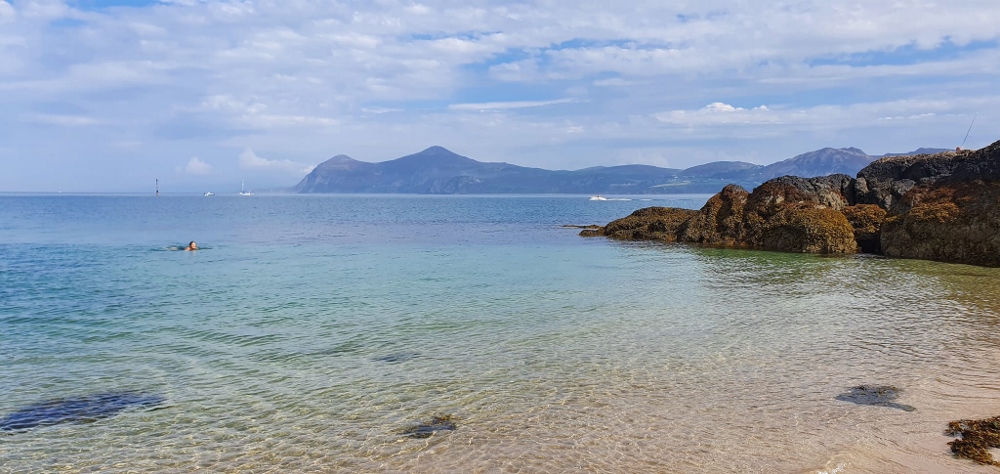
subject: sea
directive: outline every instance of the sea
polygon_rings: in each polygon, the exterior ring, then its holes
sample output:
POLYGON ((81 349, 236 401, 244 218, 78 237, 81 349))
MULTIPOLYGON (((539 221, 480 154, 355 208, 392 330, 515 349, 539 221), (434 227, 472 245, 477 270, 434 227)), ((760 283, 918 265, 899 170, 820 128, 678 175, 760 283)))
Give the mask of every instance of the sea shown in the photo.
POLYGON ((647 206, 702 207, 706 195, 634 196, 592 202, 588 196, 234 195, 56 195, 0 194, 0 472, 425 473, 969 473, 997 471, 951 455, 948 421, 1000 416, 1000 269, 865 256, 824 256, 585 238, 572 225, 603 224, 647 206), (201 250, 180 251, 193 239, 201 250))

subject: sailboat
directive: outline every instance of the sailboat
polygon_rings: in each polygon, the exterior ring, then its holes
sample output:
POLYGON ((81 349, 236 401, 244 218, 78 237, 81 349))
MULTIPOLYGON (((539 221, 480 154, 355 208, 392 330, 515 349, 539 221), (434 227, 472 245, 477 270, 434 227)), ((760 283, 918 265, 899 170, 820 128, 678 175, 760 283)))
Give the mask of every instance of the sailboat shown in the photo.
POLYGON ((239 194, 241 196, 252 196, 253 194, 252 192, 245 190, 244 183, 243 179, 242 181, 241 179, 241 190, 239 194))

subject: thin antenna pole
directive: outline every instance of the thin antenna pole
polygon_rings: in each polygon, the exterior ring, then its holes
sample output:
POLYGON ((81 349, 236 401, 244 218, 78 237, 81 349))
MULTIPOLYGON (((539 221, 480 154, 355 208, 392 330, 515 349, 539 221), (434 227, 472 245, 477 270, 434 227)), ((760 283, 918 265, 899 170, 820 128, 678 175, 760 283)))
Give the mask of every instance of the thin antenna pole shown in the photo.
POLYGON ((964 146, 969 135, 971 131, 971 129, 978 115, 978 113, 976 113, 973 118, 969 128, 960 148, 964 147, 964 146))

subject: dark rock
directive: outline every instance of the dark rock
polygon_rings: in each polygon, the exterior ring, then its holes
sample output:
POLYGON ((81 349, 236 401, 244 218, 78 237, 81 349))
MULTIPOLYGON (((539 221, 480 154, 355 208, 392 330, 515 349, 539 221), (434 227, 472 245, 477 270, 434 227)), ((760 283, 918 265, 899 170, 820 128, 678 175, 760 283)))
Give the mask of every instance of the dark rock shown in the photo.
POLYGON ((979 420, 960 420, 950 422, 946 434, 952 436, 961 436, 961 438, 948 443, 951 447, 952 452, 958 456, 973 460, 981 464, 1000 466, 1000 462, 995 461, 989 451, 990 448, 1000 448, 1000 416, 979 420))
POLYGON ((893 257, 911 258, 996 267, 1000 267, 1000 182, 983 182, 971 181, 935 186, 921 186, 913 189, 894 205, 882 227, 881 244, 884 254, 893 257))
POLYGON ((376 357, 372 360, 379 362, 394 363, 398 363, 414 359, 420 356, 420 354, 416 352, 400 352, 402 353, 397 353, 376 357))
POLYGON ((436 432, 443 431, 452 431, 458 428, 453 420, 451 415, 436 416, 428 422, 421 423, 414 427, 404 430, 401 434, 413 438, 427 438, 436 432))
POLYGON ((601 229, 583 230, 582 236, 605 235, 617 239, 678 241, 737 248, 755 248, 796 252, 829 253, 881 253, 887 256, 922 259, 1000 267, 1000 141, 977 151, 951 151, 926 155, 884 157, 865 167, 855 180, 841 174, 812 178, 784 176, 765 182, 748 194, 741 186, 729 185, 713 197, 698 212, 666 208, 651 208, 640 210, 601 229))
POLYGON ((686 209, 659 207, 651 207, 637 210, 628 216, 611 222, 603 228, 603 235, 617 240, 655 240, 667 242, 676 242, 682 224, 695 215, 697 211, 686 209))
POLYGON ((758 241, 751 240, 750 244, 756 248, 793 252, 829 254, 839 254, 854 253, 857 247, 852 228, 843 213, 824 206, 805 204, 789 206, 781 210, 765 222, 758 241))
POLYGON ((696 215, 691 218, 683 227, 679 240, 689 242, 720 246, 735 247, 745 246, 743 238, 743 224, 744 210, 749 194, 744 188, 732 184, 724 187, 722 191, 711 197, 696 215))
POLYGON ((0 419, 0 431, 20 431, 36 427, 54 425, 64 423, 86 423, 113 416, 130 407, 152 407, 164 403, 164 397, 157 395, 126 393, 109 393, 70 398, 51 400, 28 406, 0 419))
POLYGON ((786 176, 767 181, 752 192, 747 199, 742 224, 742 240, 745 245, 754 248, 784 251, 818 253, 854 253, 857 247, 853 237, 853 230, 842 213, 838 212, 850 204, 845 195, 851 185, 851 177, 844 175, 832 175, 827 177, 805 178, 786 176))
POLYGON ((886 218, 887 212, 879 206, 872 204, 859 204, 846 207, 842 210, 853 230, 855 239, 857 243, 859 252, 874 254, 881 254, 881 227, 886 218))
POLYGON ((849 392, 835 396, 836 400, 848 402, 862 405, 881 406, 898 409, 905 411, 911 412, 917 409, 909 405, 898 404, 893 401, 898 398, 901 390, 893 386, 880 386, 860 385, 862 386, 852 387, 849 392))

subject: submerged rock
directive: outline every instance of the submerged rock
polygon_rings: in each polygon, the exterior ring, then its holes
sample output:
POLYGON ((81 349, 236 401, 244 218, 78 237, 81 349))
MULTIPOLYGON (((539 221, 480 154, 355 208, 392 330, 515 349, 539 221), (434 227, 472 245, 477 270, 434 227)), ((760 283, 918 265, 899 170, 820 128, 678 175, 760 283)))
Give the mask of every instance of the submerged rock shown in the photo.
POLYGON ((876 386, 860 385, 862 386, 853 387, 847 392, 839 395, 835 397, 836 400, 848 402, 862 405, 881 406, 898 409, 910 412, 917 410, 913 406, 896 403, 894 401, 902 391, 894 386, 876 386))
POLYGON ((979 420, 960 420, 950 422, 946 434, 952 436, 961 436, 961 438, 948 443, 951 447, 952 452, 958 456, 973 460, 981 464, 1000 466, 1000 462, 995 461, 989 451, 990 448, 1000 448, 1000 416, 979 420))
POLYGON ((441 431, 452 431, 458 428, 450 415, 444 416, 436 416, 429 421, 421 423, 414 427, 404 430, 401 434, 413 438, 427 438, 436 432, 441 431))
POLYGON ((379 362, 394 363, 398 363, 414 359, 420 357, 420 354, 416 352, 400 352, 402 353, 397 353, 380 356, 373 358, 373 360, 379 362))
POLYGON ((164 397, 157 395, 126 393, 108 393, 61 399, 47 401, 25 407, 0 419, 0 431, 20 431, 41 426, 46 426, 64 423, 86 423, 113 416, 130 407, 152 407, 164 403, 164 397))

